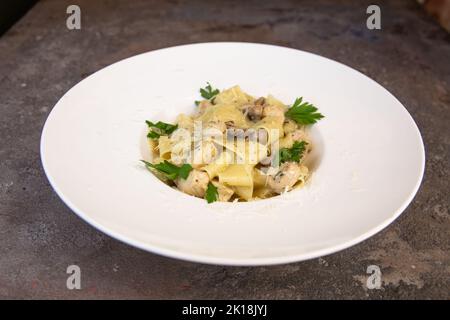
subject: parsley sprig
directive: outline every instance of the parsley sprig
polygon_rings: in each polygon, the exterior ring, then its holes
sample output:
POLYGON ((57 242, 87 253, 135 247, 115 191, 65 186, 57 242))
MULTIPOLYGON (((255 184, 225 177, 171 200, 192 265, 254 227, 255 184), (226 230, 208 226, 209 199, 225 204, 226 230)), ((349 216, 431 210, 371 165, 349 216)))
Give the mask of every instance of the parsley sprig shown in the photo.
POLYGON ((279 158, 280 164, 288 161, 299 162, 301 159, 306 148, 307 142, 305 141, 295 141, 292 147, 290 148, 281 148, 279 152, 279 158))
POLYGON ((146 167, 150 170, 154 169, 164 174, 168 179, 173 180, 177 179, 179 177, 183 179, 187 179, 191 170, 193 169, 191 165, 187 164, 184 164, 180 167, 177 166, 173 164, 166 160, 164 162, 156 164, 153 164, 144 160, 140 160, 146 165, 146 167))
POLYGON ((289 118, 293 120, 302 125, 313 124, 324 117, 321 113, 317 112, 319 110, 315 106, 307 102, 302 102, 302 97, 296 99, 294 103, 288 110, 285 115, 289 118))
MULTIPOLYGON (((213 89, 213 88, 209 82, 207 82, 207 86, 204 88, 200 88, 200 93, 203 98, 207 100, 211 100, 217 95, 221 92, 220 91, 219 89, 213 89)), ((197 105, 201 102, 199 101, 195 101, 196 105, 197 105)))
POLYGON ((153 139, 157 139, 162 135, 169 135, 175 131, 178 127, 178 125, 175 125, 158 121, 156 124, 150 121, 146 120, 146 122, 150 130, 147 136, 149 138, 153 139))
POLYGON ((205 195, 205 199, 206 199, 209 204, 218 200, 218 188, 215 186, 210 182, 209 181, 205 195))

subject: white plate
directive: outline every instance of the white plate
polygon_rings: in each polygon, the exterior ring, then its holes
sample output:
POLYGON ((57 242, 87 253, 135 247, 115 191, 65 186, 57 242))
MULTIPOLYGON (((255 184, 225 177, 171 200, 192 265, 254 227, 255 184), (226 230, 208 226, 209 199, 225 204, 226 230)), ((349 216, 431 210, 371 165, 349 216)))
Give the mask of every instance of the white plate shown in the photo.
POLYGON ((391 223, 410 203, 419 187, 424 172, 424 147, 418 128, 409 114, 397 99, 377 83, 349 67, 325 58, 298 50, 268 45, 245 43, 203 43, 157 50, 126 59, 105 68, 83 80, 64 95, 50 113, 43 130, 41 141, 41 155, 44 168, 51 185, 66 204, 81 217, 96 228, 128 244, 166 256, 206 263, 237 265, 259 265, 284 263, 308 259, 332 253, 355 244, 371 236, 391 223), (313 127, 312 132, 315 149, 314 172, 308 185, 285 196, 248 203, 216 203, 209 205, 204 200, 192 197, 170 188, 159 181, 145 169, 139 160, 148 156, 145 142, 146 120, 173 121, 179 112, 192 113, 199 89, 207 81, 222 89, 237 84, 245 91, 257 96, 272 94, 289 104, 299 95, 316 105, 326 117, 313 127))

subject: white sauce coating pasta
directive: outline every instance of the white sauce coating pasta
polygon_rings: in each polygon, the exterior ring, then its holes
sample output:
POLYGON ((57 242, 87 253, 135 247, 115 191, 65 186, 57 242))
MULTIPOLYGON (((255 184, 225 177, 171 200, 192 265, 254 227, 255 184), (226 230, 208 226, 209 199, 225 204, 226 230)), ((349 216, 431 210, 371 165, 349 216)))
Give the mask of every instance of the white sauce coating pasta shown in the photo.
POLYGON ((184 178, 180 175, 169 176, 152 169, 158 178, 181 191, 197 197, 206 197, 210 186, 216 195, 215 201, 250 201, 273 197, 304 185, 310 173, 308 169, 303 163, 312 147, 304 125, 301 125, 285 116, 288 106, 272 96, 256 98, 242 91, 238 85, 216 94, 213 98, 203 100, 197 103, 197 109, 190 115, 180 114, 176 120, 176 128, 158 131, 158 137, 149 137, 149 144, 153 157, 152 165, 165 162, 178 166, 188 165, 192 168, 188 176, 184 178))

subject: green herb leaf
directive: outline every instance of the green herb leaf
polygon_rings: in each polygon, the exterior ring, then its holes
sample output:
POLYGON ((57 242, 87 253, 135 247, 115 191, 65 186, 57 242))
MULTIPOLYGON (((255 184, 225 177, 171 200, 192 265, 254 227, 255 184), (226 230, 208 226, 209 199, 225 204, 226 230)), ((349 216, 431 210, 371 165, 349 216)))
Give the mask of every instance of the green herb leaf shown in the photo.
POLYGON ((206 99, 209 100, 213 98, 218 94, 221 92, 217 89, 213 89, 210 83, 208 82, 207 81, 207 85, 205 88, 201 88, 200 91, 201 96, 206 99))
POLYGON ((148 138, 153 139, 158 139, 160 136, 161 135, 154 131, 149 131, 149 133, 147 135, 148 138))
POLYGON ((179 177, 186 180, 189 174, 192 169, 192 166, 188 164, 184 164, 180 167, 177 166, 171 163, 166 160, 164 162, 156 164, 153 164, 144 160, 140 160, 146 165, 147 168, 151 170, 152 169, 157 170, 165 175, 168 179, 173 180, 174 180, 179 177))
POLYGON ((147 136, 149 138, 154 139, 158 139, 160 136, 165 135, 169 135, 175 131, 178 127, 178 125, 175 125, 159 121, 155 124, 150 121, 146 120, 146 122, 150 130, 150 131, 147 136))
POLYGON ((209 181, 205 195, 205 199, 206 199, 209 204, 218 200, 218 191, 216 186, 215 186, 210 182, 209 181))
POLYGON ((293 148, 284 148, 280 149, 279 154, 279 158, 280 164, 288 161, 299 162, 301 159, 306 148, 307 142, 305 141, 295 141, 292 147, 293 148))
POLYGON ((304 125, 316 123, 316 122, 324 117, 321 113, 317 112, 319 110, 315 106, 307 102, 302 102, 302 97, 295 99, 294 104, 290 107, 286 113, 286 116, 300 124, 304 125))
POLYGON ((192 170, 192 166, 188 164, 183 164, 179 169, 178 174, 181 178, 185 180, 189 175, 190 171, 192 170))

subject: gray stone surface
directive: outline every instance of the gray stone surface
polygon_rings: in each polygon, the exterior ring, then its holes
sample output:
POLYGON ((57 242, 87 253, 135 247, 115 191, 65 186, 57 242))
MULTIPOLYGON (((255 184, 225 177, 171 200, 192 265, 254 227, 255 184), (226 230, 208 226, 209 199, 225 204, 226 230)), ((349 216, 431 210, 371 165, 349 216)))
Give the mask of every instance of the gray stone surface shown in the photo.
POLYGON ((66 8, 72 1, 48 1, 40 2, 0 39, 0 298, 286 298, 300 299, 323 298, 433 298, 450 299, 449 131, 450 79, 450 36, 422 11, 415 1, 378 1, 382 11, 382 31, 369 31, 365 26, 367 1, 236 1, 232 2, 208 1, 76 1, 82 9, 82 30, 70 31, 65 28, 66 8), (174 45, 206 41, 249 41, 283 45, 317 53, 344 63, 368 75, 383 85, 403 102, 418 124, 425 142, 427 157, 425 178, 417 196, 401 217, 385 230, 365 242, 336 254, 304 262, 270 267, 225 267, 196 264, 162 257, 127 246, 95 230, 70 211, 51 189, 41 167, 39 152, 40 133, 47 115, 59 98, 78 81, 108 64, 139 53, 174 45), (374 263, 382 268, 383 289, 367 290, 366 285, 366 267, 374 263), (75 263, 82 268, 82 290, 66 290, 66 267, 75 263))

